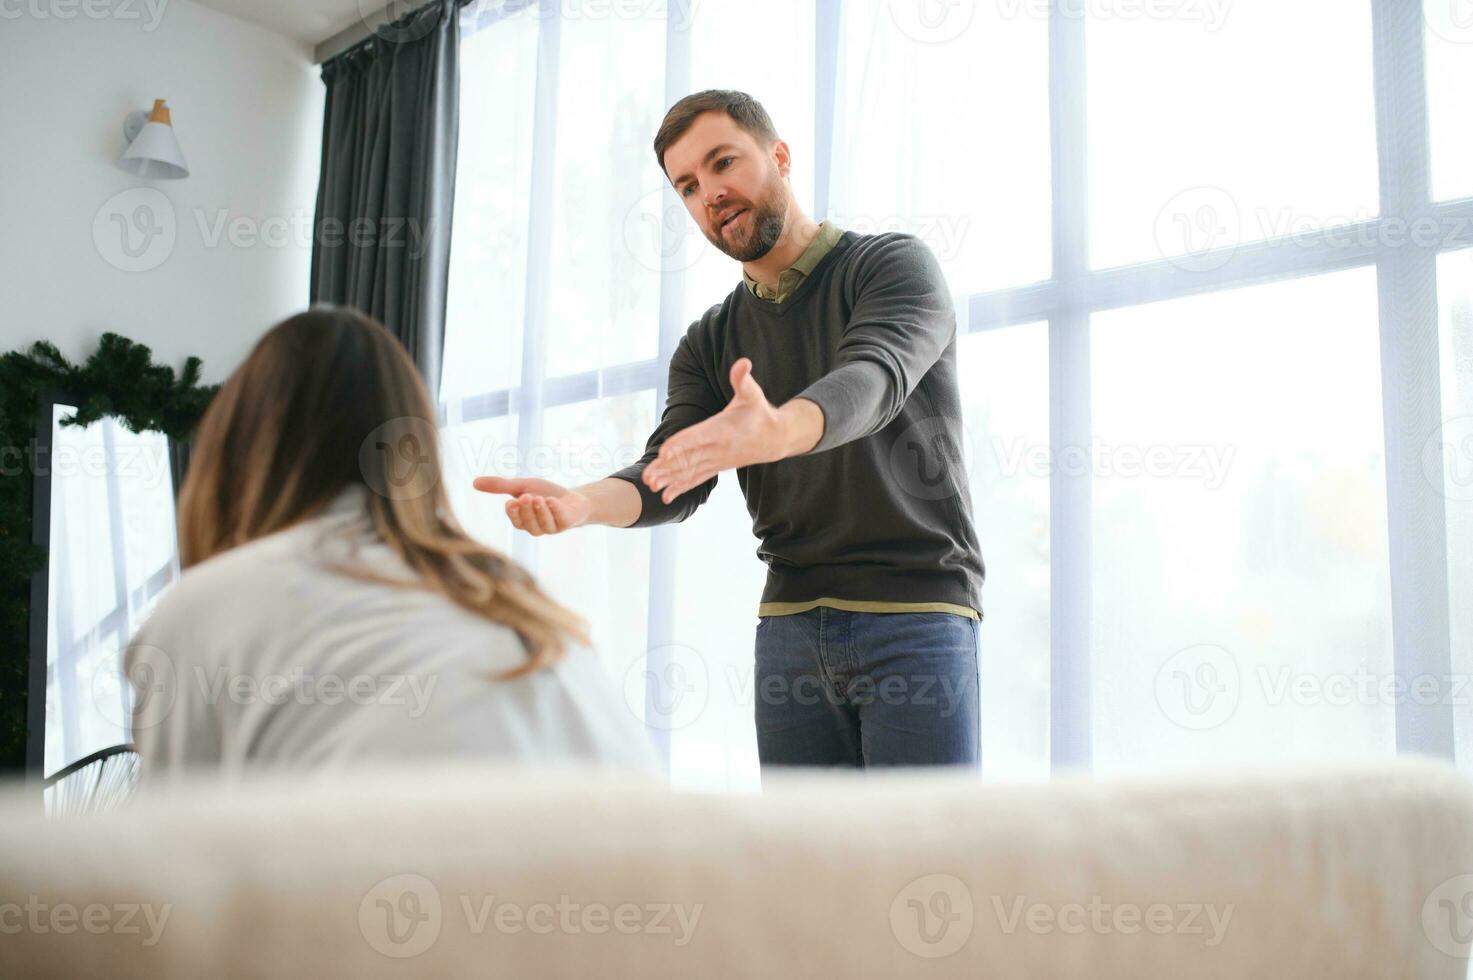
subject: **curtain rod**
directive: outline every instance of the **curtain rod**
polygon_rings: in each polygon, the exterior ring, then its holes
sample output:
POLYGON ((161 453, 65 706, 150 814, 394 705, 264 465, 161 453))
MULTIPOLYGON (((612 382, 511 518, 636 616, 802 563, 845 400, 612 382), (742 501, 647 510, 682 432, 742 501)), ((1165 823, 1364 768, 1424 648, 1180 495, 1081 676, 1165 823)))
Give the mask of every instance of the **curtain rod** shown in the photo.
MULTIPOLYGON (((378 29, 387 24, 415 15, 438 0, 421 0, 413 9, 397 18, 389 16, 394 6, 393 2, 369 15, 361 17, 348 27, 317 45, 314 51, 314 62, 319 65, 362 47, 374 38, 378 29)), ((456 0, 457 9, 464 7, 474 0, 456 0)))

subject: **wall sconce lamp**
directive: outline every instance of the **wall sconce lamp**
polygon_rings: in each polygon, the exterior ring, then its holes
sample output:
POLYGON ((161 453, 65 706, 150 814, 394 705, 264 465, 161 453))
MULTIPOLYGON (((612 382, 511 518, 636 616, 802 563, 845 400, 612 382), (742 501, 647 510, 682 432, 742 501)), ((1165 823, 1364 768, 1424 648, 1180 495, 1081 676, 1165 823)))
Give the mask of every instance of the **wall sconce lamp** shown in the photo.
POLYGON ((117 163, 120 168, 135 176, 148 179, 175 179, 187 177, 189 172, 171 123, 170 111, 163 99, 156 99, 151 111, 141 110, 130 113, 125 120, 124 131, 127 148, 117 163))

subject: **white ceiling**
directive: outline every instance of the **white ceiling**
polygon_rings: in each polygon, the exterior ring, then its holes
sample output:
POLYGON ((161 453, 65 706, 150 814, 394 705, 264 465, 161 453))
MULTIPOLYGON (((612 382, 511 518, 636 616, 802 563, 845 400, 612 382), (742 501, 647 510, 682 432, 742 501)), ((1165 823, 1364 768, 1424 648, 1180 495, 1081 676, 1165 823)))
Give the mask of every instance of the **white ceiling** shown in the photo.
POLYGON ((379 14, 387 4, 387 0, 196 0, 203 5, 255 24, 282 35, 314 46, 361 22, 364 17, 379 14))

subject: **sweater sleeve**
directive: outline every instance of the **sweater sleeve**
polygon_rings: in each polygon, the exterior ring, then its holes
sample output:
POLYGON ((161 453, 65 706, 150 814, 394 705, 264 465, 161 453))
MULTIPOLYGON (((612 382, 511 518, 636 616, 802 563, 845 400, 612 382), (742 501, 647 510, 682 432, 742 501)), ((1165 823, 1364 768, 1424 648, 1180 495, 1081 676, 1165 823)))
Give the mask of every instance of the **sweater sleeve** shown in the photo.
POLYGON ((630 527, 646 527, 685 520, 707 499, 717 483, 717 475, 683 493, 667 504, 640 479, 645 467, 657 457, 661 446, 669 437, 720 412, 726 406, 721 395, 713 389, 695 351, 692 335, 698 327, 694 325, 681 340, 672 356, 669 371, 667 402, 660 422, 648 440, 644 454, 638 461, 609 475, 632 483, 639 493, 642 503, 640 516, 630 527))
POLYGON ((823 435, 807 455, 825 451, 878 432, 898 416, 910 395, 955 337, 956 323, 954 305, 939 264, 929 248, 918 237, 897 235, 881 246, 859 271, 858 293, 838 347, 836 367, 795 396, 816 402, 824 416, 823 435))

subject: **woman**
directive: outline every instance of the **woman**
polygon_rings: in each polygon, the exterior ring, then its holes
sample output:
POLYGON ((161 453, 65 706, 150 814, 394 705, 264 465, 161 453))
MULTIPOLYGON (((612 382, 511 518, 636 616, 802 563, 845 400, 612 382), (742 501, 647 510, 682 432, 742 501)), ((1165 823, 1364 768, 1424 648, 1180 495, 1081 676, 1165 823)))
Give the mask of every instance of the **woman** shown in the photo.
POLYGON ((410 358, 386 328, 353 311, 320 306, 283 322, 268 333, 216 396, 201 422, 178 506, 182 574, 130 644, 124 666, 134 689, 134 734, 146 777, 201 764, 229 771, 260 764, 315 768, 374 759, 455 756, 600 763, 651 770, 653 759, 648 741, 590 650, 584 621, 552 599, 512 560, 470 538, 455 521, 442 485, 432 405, 410 358))

